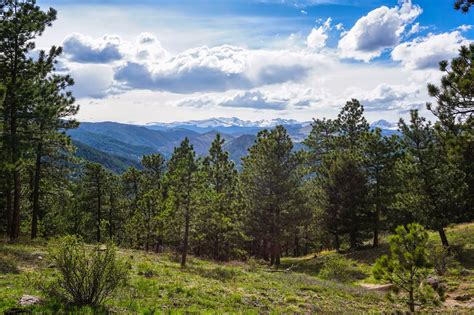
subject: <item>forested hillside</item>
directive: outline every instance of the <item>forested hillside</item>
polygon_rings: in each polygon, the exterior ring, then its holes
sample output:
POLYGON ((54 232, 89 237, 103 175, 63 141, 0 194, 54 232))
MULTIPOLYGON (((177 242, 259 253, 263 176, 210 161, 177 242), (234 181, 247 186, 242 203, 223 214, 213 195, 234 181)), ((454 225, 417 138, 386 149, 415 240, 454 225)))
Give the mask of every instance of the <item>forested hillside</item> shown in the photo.
MULTIPOLYGON (((234 135, 212 131, 201 133, 183 128, 159 130, 110 122, 79 124, 74 117, 79 109, 71 92, 73 78, 59 70, 58 59, 62 52, 61 46, 37 52, 35 42, 55 21, 57 12, 53 9, 45 11, 32 0, 20 1, 1 1, 0 54, 1 93, 0 120, 0 234, 10 243, 2 242, 0 264, 0 283, 7 279, 0 292, 7 300, 4 287, 24 288, 28 278, 20 285, 9 275, 29 268, 31 260, 42 260, 48 241, 55 240, 48 253, 55 285, 46 281, 41 288, 50 310, 64 311, 68 305, 100 307, 116 289, 126 287, 130 269, 134 274, 125 301, 114 300, 110 305, 122 312, 139 311, 143 312, 168 311, 175 307, 185 311, 215 310, 268 312, 274 309, 283 312, 348 311, 389 311, 407 307, 411 311, 421 307, 434 311, 441 310, 444 293, 439 284, 450 276, 470 277, 473 268, 459 257, 472 254, 471 244, 455 242, 463 236, 445 231, 453 226, 474 221, 474 44, 460 47, 458 56, 448 61, 440 61, 441 83, 428 85, 428 108, 436 119, 432 122, 413 109, 408 119, 400 119, 397 132, 384 132, 379 128, 371 128, 365 116, 364 104, 354 98, 342 104, 337 118, 313 119, 304 140, 299 126, 296 142, 292 137, 293 132, 282 125, 259 129, 256 135, 234 135), (388 255, 364 265, 363 278, 352 277, 354 264, 338 255, 354 256, 371 247, 388 255), (353 287, 360 280, 389 283, 401 299, 394 302, 353 287), (302 268, 298 257, 312 258, 326 251, 335 256, 321 262, 325 272, 316 276, 329 279, 329 284, 311 274, 292 274, 302 268), (333 275, 350 270, 349 286, 333 275), (327 305, 314 302, 314 298, 338 301, 327 305), (195 289, 182 283, 188 281, 198 281, 195 289), (225 303, 209 296, 213 294, 226 297, 225 303), (138 299, 145 299, 146 308, 140 308, 138 299), (25 266, 17 271, 16 259, 25 266), (256 275, 245 268, 258 268, 256 275), (436 286, 431 279, 435 273, 438 280, 436 286), (27 251, 41 251, 36 257, 27 251), (345 305, 345 298, 355 301, 345 305)), ((12 302, 8 299, 1 307, 10 309, 12 302)), ((43 282, 34 269, 34 282, 43 282)))

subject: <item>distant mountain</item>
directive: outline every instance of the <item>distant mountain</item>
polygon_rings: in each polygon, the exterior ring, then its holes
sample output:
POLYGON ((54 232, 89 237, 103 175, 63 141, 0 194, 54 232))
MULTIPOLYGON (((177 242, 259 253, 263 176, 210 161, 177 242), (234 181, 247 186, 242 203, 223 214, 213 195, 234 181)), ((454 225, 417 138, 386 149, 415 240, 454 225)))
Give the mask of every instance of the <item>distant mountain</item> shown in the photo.
MULTIPOLYGON (((100 163, 116 172, 120 172, 129 167, 138 165, 143 155, 158 153, 164 154, 165 158, 169 158, 175 149, 185 137, 189 138, 197 154, 201 156, 206 155, 218 131, 210 131, 206 133, 198 133, 191 130, 179 128, 174 128, 163 130, 154 130, 146 128, 142 126, 123 124, 111 122, 101 122, 95 123, 83 122, 77 129, 69 130, 68 133, 70 135, 77 147, 76 155, 91 161, 100 163)), ((221 133, 222 138, 228 143, 232 142, 237 136, 221 133)), ((234 154, 237 160, 241 160, 239 154, 234 154)))
POLYGON ((383 120, 378 120, 371 123, 370 126, 372 128, 379 128, 383 130, 385 129, 388 130, 397 130, 398 128, 398 124, 396 123, 392 123, 382 119, 383 120))
POLYGON ((211 131, 217 131, 223 133, 236 135, 251 134, 255 134, 259 131, 265 128, 271 128, 277 125, 291 126, 301 128, 309 124, 309 122, 301 122, 291 119, 282 119, 260 120, 256 121, 242 120, 233 116, 232 118, 213 118, 202 120, 195 120, 166 123, 150 123, 145 125, 145 127, 155 130, 162 130, 160 131, 176 128, 186 129, 200 133, 205 133, 211 131))
POLYGON ((131 160, 126 158, 109 154, 94 148, 78 141, 73 141, 76 148, 76 156, 77 156, 91 162, 102 164, 103 166, 116 173, 122 173, 132 166, 136 168, 141 168, 140 163, 135 160, 131 160))
MULTIPOLYGON (((310 122, 300 122, 289 119, 278 119, 254 121, 246 121, 235 118, 211 118, 213 119, 170 123, 154 123, 143 126, 117 123, 113 122, 100 122, 96 123, 84 122, 76 129, 68 130, 69 134, 78 148, 77 155, 91 161, 98 162, 118 173, 122 172, 130 166, 138 167, 142 156, 155 153, 161 153, 167 159, 186 136, 193 145, 197 155, 202 156, 206 155, 217 133, 221 134, 225 141, 224 149, 228 151, 231 159, 240 165, 242 157, 246 155, 249 147, 253 145, 257 134, 260 130, 283 124, 295 143, 295 150, 303 148, 302 142, 308 135, 311 130, 310 122)), ((381 128, 384 135, 389 135, 398 133, 396 124, 382 120, 371 123, 371 128, 381 128)))
POLYGON ((398 124, 396 123, 389 122, 385 120, 381 119, 383 120, 378 120, 371 123, 370 126, 371 129, 380 128, 382 132, 382 136, 383 135, 389 136, 395 134, 399 134, 398 128, 398 124))
POLYGON ((156 126, 168 128, 177 128, 187 126, 192 126, 200 128, 232 127, 256 128, 262 128, 273 127, 277 125, 293 125, 302 124, 302 123, 292 119, 280 119, 280 118, 268 120, 260 120, 256 121, 242 120, 236 117, 226 118, 213 118, 202 120, 194 120, 177 122, 167 123, 150 123, 145 126, 150 127, 156 126))

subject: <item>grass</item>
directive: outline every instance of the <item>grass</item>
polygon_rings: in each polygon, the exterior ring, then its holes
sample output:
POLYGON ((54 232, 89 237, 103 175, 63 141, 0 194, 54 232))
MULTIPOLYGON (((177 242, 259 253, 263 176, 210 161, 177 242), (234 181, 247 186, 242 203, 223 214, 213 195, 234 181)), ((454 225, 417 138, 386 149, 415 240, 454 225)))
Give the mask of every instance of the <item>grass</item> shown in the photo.
MULTIPOLYGON (((382 293, 370 291, 358 285, 362 282, 372 282, 370 268, 375 259, 386 251, 386 244, 377 249, 368 249, 344 254, 358 271, 350 283, 342 283, 321 279, 319 274, 326 256, 334 254, 329 252, 298 258, 283 258, 283 268, 293 267, 290 272, 273 272, 266 266, 255 262, 247 263, 238 262, 218 263, 191 257, 187 268, 182 268, 171 254, 155 254, 132 250, 120 250, 120 256, 131 263, 131 276, 126 287, 119 289, 113 297, 107 301, 104 309, 74 308, 44 296, 40 288, 55 272, 48 262, 46 243, 41 241, 12 244, 0 241, 0 313, 19 307, 18 302, 23 293, 42 297, 44 303, 26 309, 36 312, 58 312, 75 311, 89 313, 97 312, 138 313, 148 314, 168 312, 173 313, 259 313, 366 312, 380 313, 404 309, 401 305, 391 304, 382 293)), ((474 238, 474 224, 454 226, 447 230, 448 236, 453 243, 466 243, 462 268, 471 269, 474 238)), ((448 294, 474 293, 474 279, 472 275, 464 276, 455 273, 446 278, 448 285, 448 294)), ((445 306, 435 310, 440 312, 448 310, 445 306)), ((437 233, 430 236, 436 241, 437 233)))

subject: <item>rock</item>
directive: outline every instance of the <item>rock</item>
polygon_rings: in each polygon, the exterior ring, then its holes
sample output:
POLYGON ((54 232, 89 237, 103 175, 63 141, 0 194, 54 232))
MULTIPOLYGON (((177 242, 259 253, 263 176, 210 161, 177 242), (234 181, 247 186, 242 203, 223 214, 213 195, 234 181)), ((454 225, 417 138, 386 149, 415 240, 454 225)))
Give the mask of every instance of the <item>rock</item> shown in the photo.
POLYGON ((365 283, 361 284, 361 286, 370 291, 375 291, 386 292, 392 289, 393 285, 391 284, 374 284, 365 283))
POLYGON ((426 280, 426 284, 427 282, 432 288, 436 290, 437 289, 439 288, 441 282, 439 278, 435 277, 430 277, 426 280))
POLYGON ((19 303, 21 306, 28 306, 37 304, 41 303, 41 299, 38 297, 30 295, 23 295, 20 300, 19 303))
POLYGON ((469 294, 462 294, 464 295, 459 295, 454 297, 455 300, 460 301, 468 301, 473 297, 469 294))

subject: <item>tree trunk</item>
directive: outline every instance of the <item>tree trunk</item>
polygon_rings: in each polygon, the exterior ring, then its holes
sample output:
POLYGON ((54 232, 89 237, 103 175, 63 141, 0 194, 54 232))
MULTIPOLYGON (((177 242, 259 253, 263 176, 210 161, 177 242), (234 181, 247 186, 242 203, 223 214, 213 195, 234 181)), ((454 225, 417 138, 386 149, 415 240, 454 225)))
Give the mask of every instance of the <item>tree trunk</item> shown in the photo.
POLYGON ((414 294, 413 289, 410 289, 409 294, 409 300, 408 305, 409 303, 410 312, 414 313, 415 311, 415 307, 414 294))
POLYGON ((10 234, 10 240, 13 241, 19 238, 20 230, 20 212, 21 186, 20 171, 17 169, 15 169, 13 174, 14 180, 13 206, 12 221, 11 229, 10 234))
POLYGON ((219 237, 217 234, 214 241, 214 250, 213 252, 214 260, 219 260, 219 237))
POLYGON ((39 197, 41 177, 41 166, 42 148, 43 144, 41 139, 37 146, 34 178, 33 185, 33 195, 32 214, 31 237, 31 239, 35 239, 37 237, 38 229, 38 219, 40 207, 39 202, 39 197))
POLYGON ((334 234, 335 248, 338 253, 340 250, 340 243, 339 236, 336 232, 336 234, 334 234))
POLYGON ((444 228, 442 228, 442 227, 438 229, 438 231, 442 244, 445 248, 449 248, 449 243, 447 237, 445 233, 444 228))
POLYGON ((281 247, 279 243, 279 242, 275 244, 275 255, 274 253, 275 258, 274 265, 278 267, 279 267, 281 263, 280 259, 281 257, 281 247))
POLYGON ((377 197, 375 214, 374 221, 373 240, 373 248, 378 247, 379 243, 379 232, 380 212, 381 214, 380 207, 381 209, 380 202, 380 187, 379 182, 377 179, 376 190, 376 195, 377 197))
POLYGON ((299 242, 298 231, 299 230, 295 229, 294 242, 294 247, 293 256, 295 257, 299 257, 300 255, 299 246, 299 242))
POLYGON ((102 196, 100 179, 97 179, 97 242, 100 242, 101 240, 101 230, 100 232, 101 226, 102 214, 101 212, 102 196))
POLYGON ((183 241, 183 245, 181 262, 181 266, 184 267, 186 266, 186 262, 188 247, 189 229, 190 219, 189 215, 189 211, 188 207, 187 207, 185 215, 185 228, 183 241))
POLYGON ((12 227, 12 195, 11 191, 10 180, 8 180, 8 182, 6 190, 6 206, 7 230, 7 234, 10 235, 12 227))
POLYGON ((375 214, 374 222, 373 237, 373 244, 372 246, 373 248, 378 247, 379 243, 379 229, 380 211, 378 205, 375 214))
POLYGON ((261 256, 264 261, 269 261, 268 247, 268 243, 266 239, 264 239, 262 240, 261 251, 261 256))

